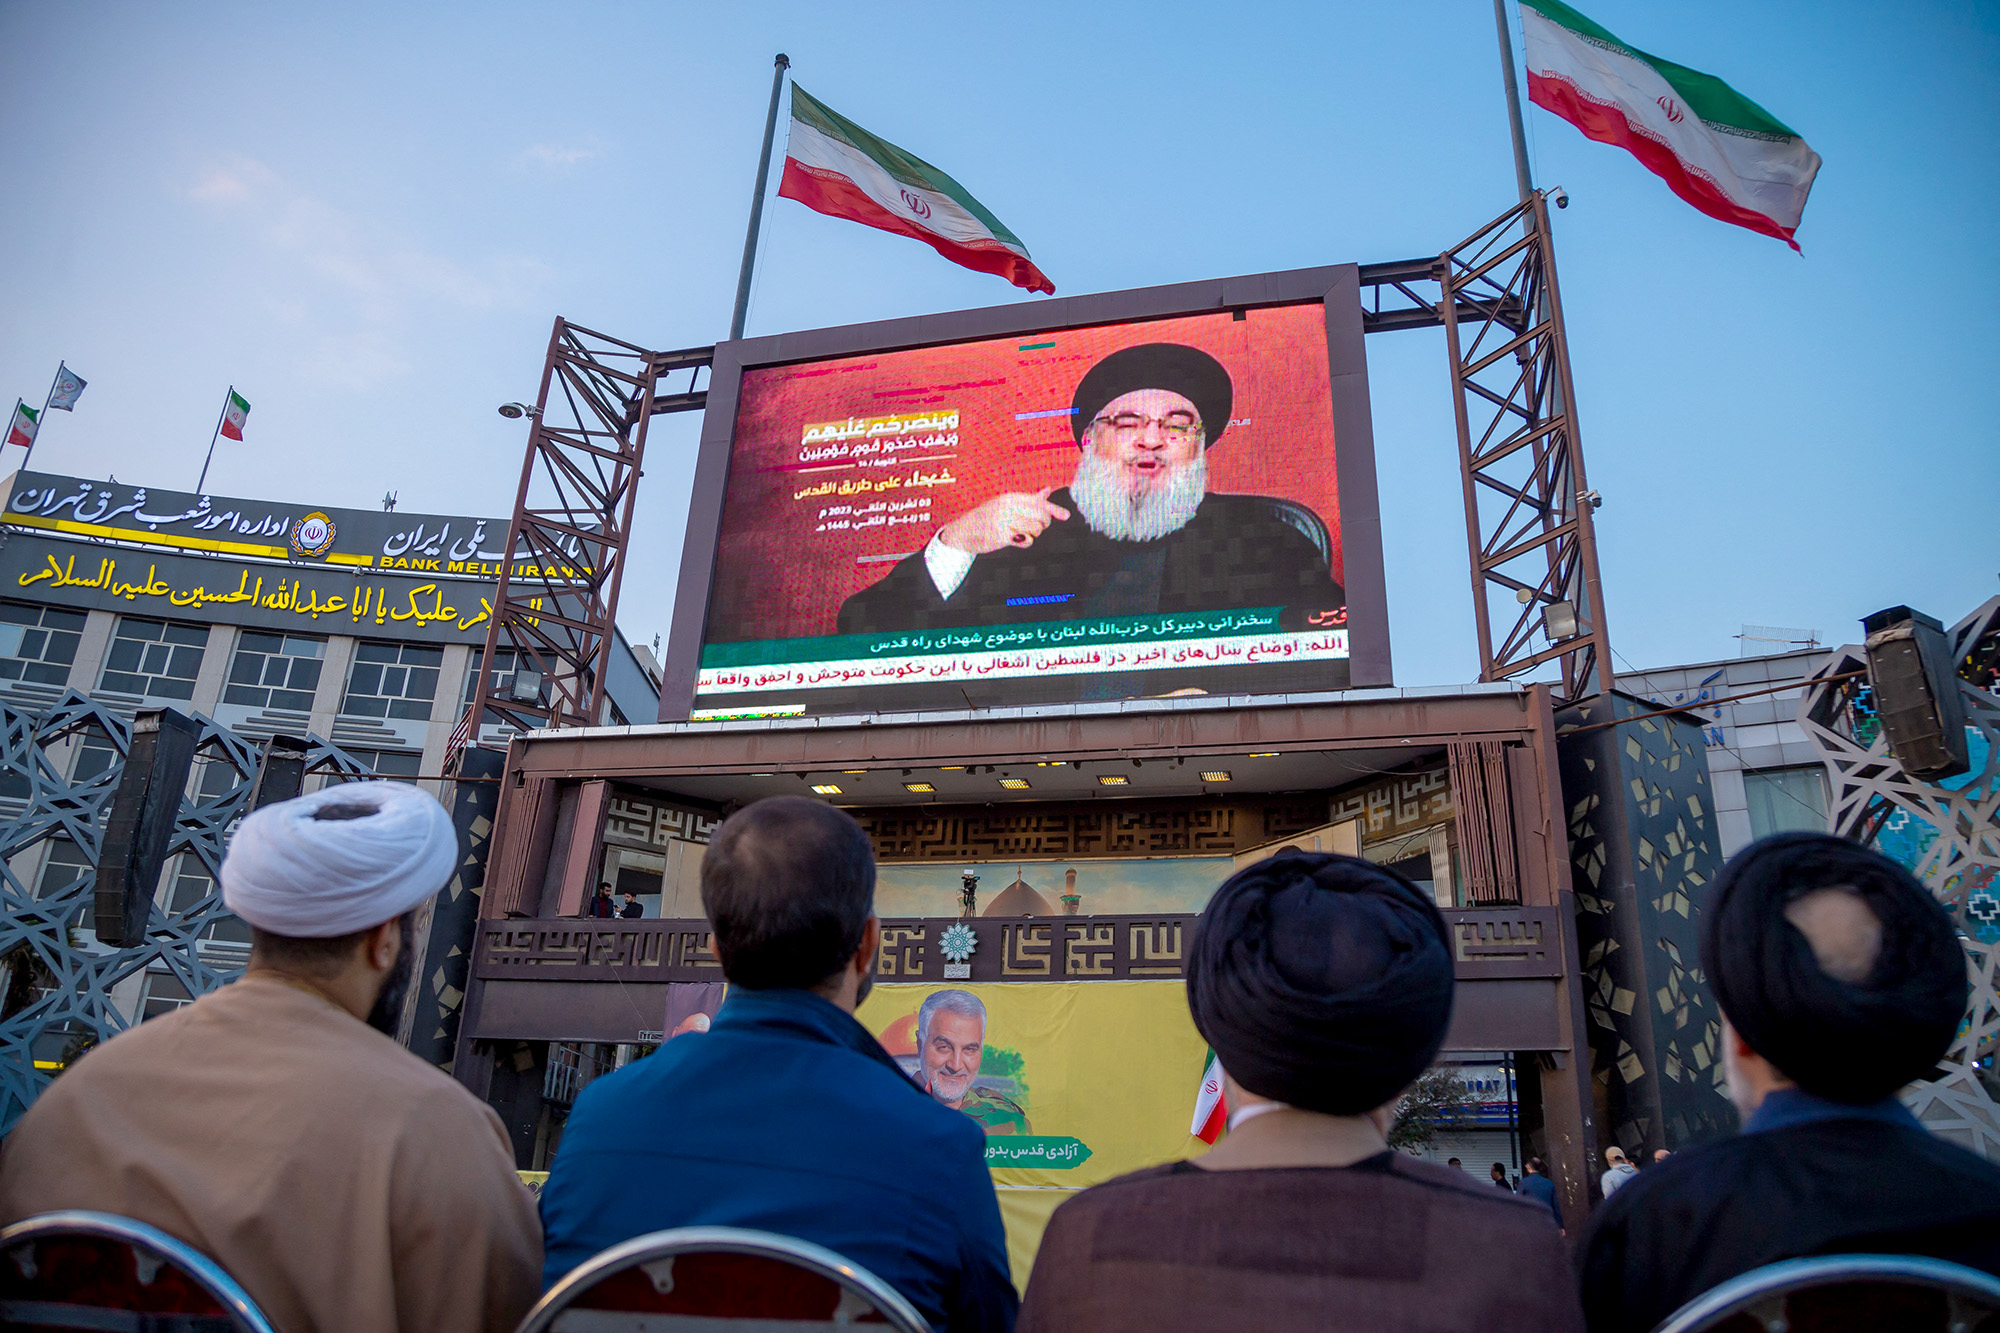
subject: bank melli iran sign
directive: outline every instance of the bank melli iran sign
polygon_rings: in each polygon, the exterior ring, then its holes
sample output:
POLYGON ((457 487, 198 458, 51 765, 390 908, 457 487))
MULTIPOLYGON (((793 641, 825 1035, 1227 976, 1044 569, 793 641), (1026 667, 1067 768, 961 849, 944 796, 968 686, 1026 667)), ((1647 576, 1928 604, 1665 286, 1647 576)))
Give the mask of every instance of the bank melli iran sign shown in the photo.
MULTIPOLYGON (((450 579, 494 580, 500 575, 509 523, 505 519, 410 514, 320 507, 192 494, 22 471, 11 477, 0 522, 53 535, 118 541, 149 547, 308 565, 403 572, 450 579)), ((517 554, 516 574, 540 572, 517 554)))
POLYGON ((15 531, 0 549, 0 597, 78 608, 96 608, 199 623, 221 623, 315 635, 348 635, 441 642, 484 643, 494 592, 493 584, 409 576, 384 576, 358 569, 287 566, 215 557, 206 558, 42 537, 15 531))

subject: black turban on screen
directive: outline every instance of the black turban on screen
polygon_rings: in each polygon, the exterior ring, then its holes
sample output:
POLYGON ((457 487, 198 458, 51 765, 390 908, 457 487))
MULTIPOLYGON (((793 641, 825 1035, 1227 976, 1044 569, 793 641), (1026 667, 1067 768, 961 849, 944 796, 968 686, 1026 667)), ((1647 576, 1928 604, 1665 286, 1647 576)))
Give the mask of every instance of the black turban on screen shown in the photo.
POLYGON ((1749 1046, 1808 1092, 1853 1105, 1879 1100, 1929 1072, 1950 1047, 1970 997, 1966 960, 1948 913, 1906 869, 1876 852, 1825 833, 1786 833, 1756 841, 1727 864, 1703 913, 1700 958, 1724 1014, 1749 1046), (1805 935, 1784 916, 1786 905, 1814 890, 1845 887, 1859 893, 1881 924, 1881 949, 1870 976, 1862 983, 1847 983, 1823 972, 1805 935))
POLYGON ((1074 395, 1072 424, 1074 436, 1081 446, 1087 428, 1108 404, 1128 393, 1144 389, 1164 389, 1183 395, 1197 407, 1204 428, 1205 446, 1212 446, 1229 422, 1234 390, 1228 371, 1209 354, 1184 344, 1154 343, 1125 348, 1102 359, 1085 374, 1074 395))
POLYGON ((1235 1081, 1250 1092, 1302 1108, 1333 1114, 1360 1114, 1384 1105, 1429 1067, 1443 1042, 1451 1011, 1454 982, 1453 953, 1446 924, 1434 903, 1403 876, 1355 857, 1287 850, 1238 872, 1220 887, 1197 921, 1188 964, 1188 992, 1193 1021, 1235 1081))

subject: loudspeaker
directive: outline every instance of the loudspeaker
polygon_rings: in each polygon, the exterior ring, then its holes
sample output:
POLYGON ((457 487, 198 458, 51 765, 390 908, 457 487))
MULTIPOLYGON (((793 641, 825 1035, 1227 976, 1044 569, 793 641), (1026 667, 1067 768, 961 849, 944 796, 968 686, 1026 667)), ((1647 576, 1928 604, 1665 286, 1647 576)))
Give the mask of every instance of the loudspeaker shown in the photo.
POLYGON ((1964 709, 1954 663, 1940 621, 1905 606, 1896 606, 1863 618, 1869 683, 1890 752, 1910 776, 1935 782, 1969 771, 1964 709))
POLYGON ((152 898, 161 873, 200 735, 200 724, 171 709, 142 710, 136 716, 124 768, 113 798, 100 850, 95 891, 95 925, 99 942, 123 948, 144 941, 152 898))
POLYGON ((296 798, 301 794, 309 747, 304 739, 274 734, 264 745, 249 804, 248 811, 255 811, 268 805, 296 798))

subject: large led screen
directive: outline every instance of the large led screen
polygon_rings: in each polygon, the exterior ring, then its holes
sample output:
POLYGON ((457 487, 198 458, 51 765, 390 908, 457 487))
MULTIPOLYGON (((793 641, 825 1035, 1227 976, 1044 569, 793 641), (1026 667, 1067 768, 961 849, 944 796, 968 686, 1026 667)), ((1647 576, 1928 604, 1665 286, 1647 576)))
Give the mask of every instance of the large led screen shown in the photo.
POLYGON ((1349 683, 1349 629, 1325 310, 1318 301, 1113 324, 744 369, 741 376, 693 707, 694 718, 1121 699, 1177 694, 1341 688, 1349 683))

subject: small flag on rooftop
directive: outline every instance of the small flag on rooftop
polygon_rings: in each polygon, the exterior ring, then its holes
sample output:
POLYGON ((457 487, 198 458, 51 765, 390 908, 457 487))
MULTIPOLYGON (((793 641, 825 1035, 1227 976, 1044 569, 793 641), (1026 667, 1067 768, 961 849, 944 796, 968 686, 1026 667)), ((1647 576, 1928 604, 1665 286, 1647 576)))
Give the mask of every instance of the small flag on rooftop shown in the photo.
POLYGON ((924 241, 946 258, 968 268, 997 275, 1026 290, 1054 294, 1053 284, 1034 264, 1022 242, 948 174, 838 115, 794 85, 788 147, 779 193, 821 213, 924 241))
POLYGON ((1591 139, 1627 149, 1685 201, 1708 215, 1798 245, 1793 238, 1822 159, 1795 132, 1719 78, 1640 52, 1559 0, 1520 0, 1530 100, 1569 121, 1591 139))
POLYGON ((239 441, 243 440, 243 429, 251 405, 232 389, 228 394, 220 434, 224 437, 239 441))
POLYGON ((67 369, 66 363, 61 363, 55 385, 48 402, 49 408, 71 412, 87 385, 86 381, 67 369))
POLYGON ((4 443, 8 445, 18 445, 26 448, 32 446, 39 424, 39 413, 27 407, 23 401, 18 399, 4 443))

